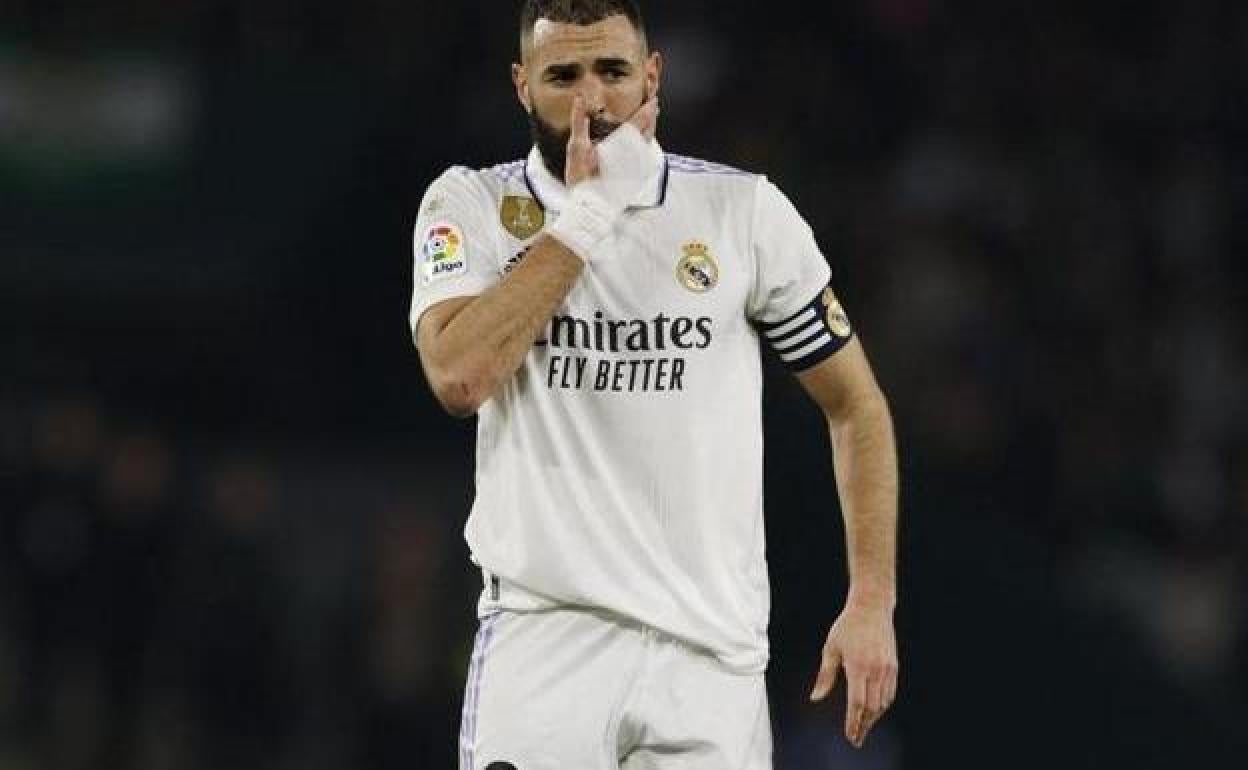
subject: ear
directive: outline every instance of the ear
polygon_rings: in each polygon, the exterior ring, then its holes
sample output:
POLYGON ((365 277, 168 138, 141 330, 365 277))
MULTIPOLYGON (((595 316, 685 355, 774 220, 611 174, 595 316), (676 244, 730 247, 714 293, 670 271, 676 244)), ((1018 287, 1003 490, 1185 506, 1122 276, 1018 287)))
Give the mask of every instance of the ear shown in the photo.
POLYGON ((645 73, 647 100, 655 98, 659 93, 661 82, 661 77, 663 66, 663 60, 661 55, 658 51, 654 51, 648 57, 645 64, 645 73))
POLYGON ((528 76, 527 69, 524 64, 518 63, 512 63, 511 73, 513 84, 516 90, 518 100, 522 105, 526 112, 532 113, 532 106, 528 88, 528 76))

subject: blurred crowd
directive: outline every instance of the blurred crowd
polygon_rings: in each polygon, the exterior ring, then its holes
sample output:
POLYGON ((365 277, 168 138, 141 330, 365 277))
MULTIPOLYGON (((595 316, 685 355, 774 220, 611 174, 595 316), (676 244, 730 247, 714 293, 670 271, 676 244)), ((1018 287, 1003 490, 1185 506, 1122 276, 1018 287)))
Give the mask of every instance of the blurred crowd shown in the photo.
POLYGON ((1121 614, 1176 682, 1244 697, 1248 670, 1248 577, 1242 557, 1248 544, 1248 272, 1236 255, 1244 243, 1245 110, 1239 99, 1248 71, 1241 52, 1248 29, 1248 9, 1227 2, 1073 11, 1057 3, 1008 24, 1003 18, 976 19, 939 37, 942 53, 912 52, 912 74, 929 61, 918 128, 894 149, 881 174, 857 177, 867 193, 849 207, 851 279, 862 293, 882 365, 899 397, 902 425, 940 468, 979 486, 991 507, 1045 533, 1068 596, 1094 611, 1121 614))
POLYGON ((352 457, 301 456, 289 445, 276 456, 250 440, 248 449, 206 447, 191 437, 171 435, 151 422, 108 412, 85 393, 3 403, 0 490, 6 508, 0 531, 0 766, 8 768, 97 768, 398 767, 441 753, 426 742, 455 735, 455 719, 445 703, 457 700, 470 612, 440 603, 443 591, 471 595, 465 569, 443 579, 450 529, 438 522, 396 468, 352 457))
MULTIPOLYGON (((410 218, 427 182, 452 162, 483 166, 522 155, 526 136, 505 78, 514 43, 512 7, 495 4, 202 3, 131 2, 71 25, 66 11, 18 3, 0 40, 0 178, 18 201, 0 212, 0 314, 17 384, 0 384, 0 767, 7 769, 440 767, 452 758, 476 584, 459 531, 470 495, 471 432, 438 414, 422 386, 404 328, 410 218), (47 97, 74 100, 81 42, 106 50, 144 50, 142 87, 146 118, 116 125, 162 141, 110 144, 150 180, 152 160, 134 147, 162 147, 176 159, 155 177, 194 213, 139 222, 166 259, 213 262, 196 289, 122 235, 95 238, 90 209, 130 188, 115 183, 84 205, 103 150, 91 139, 92 173, 66 174, 67 160, 39 143, 31 83, 61 85, 47 97), (199 347, 116 341, 151 316, 195 325, 199 347), (104 259, 134 327, 101 312, 113 290, 72 283, 104 259), (85 355, 92 365, 51 377, 23 374, 51 359, 85 355), (85 231, 58 252, 48 222, 85 231), (309 425, 332 419, 337 435, 308 442, 309 425), (45 197, 72 177, 77 203, 45 197), (201 380, 224 385, 189 396, 201 380)), ((667 58, 661 140, 668 149, 767 173, 810 219, 896 414, 906 484, 903 511, 923 537, 907 539, 902 591, 943 600, 905 570, 941 551, 988 586, 1039 558, 1041 578, 1033 623, 1116 628, 1114 640, 1156 670, 1121 698, 1210 703, 1234 725, 1248 715, 1248 266, 1242 258, 1248 197, 1248 6, 1234 1, 1024 4, 883 0, 837 4, 812 24, 803 5, 771 9, 763 30, 756 4, 650 3, 651 38, 667 58)), ((928 711, 887 726, 861 755, 776 702, 780 770, 927 767, 912 751, 928 711)), ((769 368, 769 426, 809 418, 785 374, 769 368)), ((769 497, 771 552, 803 538, 802 526, 773 513, 801 500, 776 487, 769 497)), ((776 457, 804 453, 822 462, 826 439, 816 431, 769 451, 769 482, 776 457)), ((776 582, 781 631, 807 608, 793 583, 776 582)), ((772 687, 797 690, 806 672, 782 666, 772 687)), ((904 683, 907 647, 927 632, 902 625, 904 683)), ((1094 739, 1124 746, 1136 739, 1105 732, 1094 739)), ((1038 630, 1030 655, 1049 646, 1038 630)))

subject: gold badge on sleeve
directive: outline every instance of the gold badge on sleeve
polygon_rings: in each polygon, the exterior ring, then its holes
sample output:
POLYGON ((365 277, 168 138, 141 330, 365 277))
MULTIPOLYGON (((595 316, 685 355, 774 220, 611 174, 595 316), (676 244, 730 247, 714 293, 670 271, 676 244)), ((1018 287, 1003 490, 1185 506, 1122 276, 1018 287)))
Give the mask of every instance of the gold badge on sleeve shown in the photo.
POLYGON ((526 240, 540 232, 544 224, 545 215, 543 210, 532 198, 524 196, 508 195, 503 198, 500 209, 500 220, 505 229, 519 240, 526 240))

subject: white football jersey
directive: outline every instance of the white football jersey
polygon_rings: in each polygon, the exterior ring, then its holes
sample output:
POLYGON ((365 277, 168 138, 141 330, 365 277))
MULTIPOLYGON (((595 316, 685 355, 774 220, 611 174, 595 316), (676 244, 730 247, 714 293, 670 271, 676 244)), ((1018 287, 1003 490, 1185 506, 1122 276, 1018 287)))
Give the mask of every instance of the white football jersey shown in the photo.
MULTIPOLYGON (((755 674, 767 666, 769 598, 763 519, 760 337, 767 339, 793 370, 805 369, 839 350, 853 333, 829 286, 829 269, 809 227, 784 195, 765 177, 698 160, 663 154, 656 142, 652 182, 618 221, 519 369, 478 412, 476 495, 465 533, 475 562, 507 587, 497 597, 483 596, 482 606, 528 610, 557 605, 587 606, 626 616, 706 648, 732 670, 755 674)), ((567 201, 567 189, 549 173, 535 147, 527 159, 479 171, 454 166, 431 185, 421 204, 414 235, 415 277, 410 319, 413 333, 425 309, 445 299, 482 293, 505 278, 567 201)))

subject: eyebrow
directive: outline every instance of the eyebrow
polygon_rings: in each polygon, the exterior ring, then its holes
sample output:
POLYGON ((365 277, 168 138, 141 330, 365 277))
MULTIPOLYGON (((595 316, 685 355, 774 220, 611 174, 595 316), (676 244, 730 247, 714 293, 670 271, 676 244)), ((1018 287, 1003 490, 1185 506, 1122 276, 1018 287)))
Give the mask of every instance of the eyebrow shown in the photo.
POLYGON ((595 68, 600 69, 614 67, 628 69, 632 68, 632 62, 624 58, 612 57, 595 59, 595 68))
MULTIPOLYGON (((594 70, 599 70, 615 68, 631 70, 633 66, 632 62, 627 59, 619 57, 606 57, 593 60, 594 70)), ((580 71, 582 65, 578 62, 563 62, 548 65, 544 70, 544 74, 549 75, 575 74, 580 71)))

